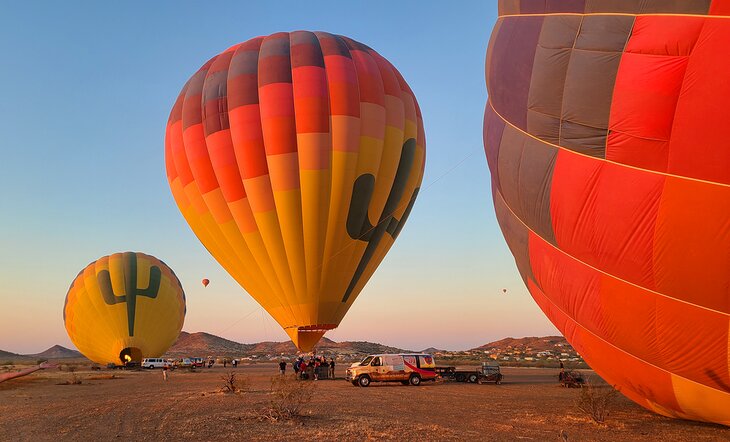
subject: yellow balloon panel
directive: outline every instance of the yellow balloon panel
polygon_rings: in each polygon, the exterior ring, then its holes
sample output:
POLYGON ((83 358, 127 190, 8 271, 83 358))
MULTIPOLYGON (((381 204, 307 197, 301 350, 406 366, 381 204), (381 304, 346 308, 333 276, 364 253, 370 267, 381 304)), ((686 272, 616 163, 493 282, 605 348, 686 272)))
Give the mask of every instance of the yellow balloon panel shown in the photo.
POLYGON ((92 263, 80 272, 69 288, 64 307, 64 322, 69 337, 82 354, 98 364, 121 364, 131 361, 138 361, 145 357, 160 357, 175 342, 182 328, 186 310, 185 296, 178 278, 168 266, 156 258, 142 253, 124 252, 103 257, 92 263))

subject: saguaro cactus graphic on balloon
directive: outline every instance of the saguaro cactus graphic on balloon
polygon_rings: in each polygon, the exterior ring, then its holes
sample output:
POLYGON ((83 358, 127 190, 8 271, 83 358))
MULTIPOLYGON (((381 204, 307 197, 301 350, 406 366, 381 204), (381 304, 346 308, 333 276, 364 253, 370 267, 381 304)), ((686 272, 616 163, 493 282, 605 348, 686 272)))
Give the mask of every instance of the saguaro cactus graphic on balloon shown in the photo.
POLYGON ((124 266, 124 291, 120 295, 116 295, 113 290, 110 274, 108 270, 102 270, 97 274, 97 278, 100 290, 106 304, 111 305, 119 303, 126 303, 127 309, 128 328, 129 336, 134 336, 134 330, 136 307, 136 298, 139 296, 150 298, 156 298, 159 290, 161 279, 161 272, 159 267, 155 266, 150 267, 150 274, 147 288, 141 289, 137 288, 137 260, 134 253, 127 252, 123 254, 124 266))

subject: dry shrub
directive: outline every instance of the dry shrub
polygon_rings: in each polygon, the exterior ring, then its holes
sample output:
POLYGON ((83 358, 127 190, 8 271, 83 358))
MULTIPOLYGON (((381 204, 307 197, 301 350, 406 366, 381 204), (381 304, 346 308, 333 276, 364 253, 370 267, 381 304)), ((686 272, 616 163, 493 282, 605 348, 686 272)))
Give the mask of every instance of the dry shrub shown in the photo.
POLYGON ((76 372, 79 368, 79 364, 72 364, 68 363, 66 364, 58 364, 58 370, 67 372, 72 373, 76 372))
POLYGON ((262 411, 260 416, 273 422, 296 419, 301 417, 314 396, 315 385, 313 382, 299 381, 293 376, 277 376, 271 378, 270 401, 269 406, 262 411))
POLYGON ((68 380, 57 384, 58 385, 80 385, 82 384, 82 380, 72 371, 76 370, 72 370, 68 380))
POLYGON ((579 397, 577 401, 577 408, 589 417, 595 422, 599 424, 603 424, 610 413, 613 404, 618 394, 618 390, 611 386, 597 386, 588 379, 580 390, 579 397))
POLYGON ((122 379, 122 377, 115 374, 103 374, 105 375, 101 375, 91 376, 86 379, 90 380, 107 380, 122 379))
POLYGON ((246 382, 244 378, 231 371, 220 377, 224 382, 221 391, 225 393, 240 393, 245 391, 247 387, 246 382))

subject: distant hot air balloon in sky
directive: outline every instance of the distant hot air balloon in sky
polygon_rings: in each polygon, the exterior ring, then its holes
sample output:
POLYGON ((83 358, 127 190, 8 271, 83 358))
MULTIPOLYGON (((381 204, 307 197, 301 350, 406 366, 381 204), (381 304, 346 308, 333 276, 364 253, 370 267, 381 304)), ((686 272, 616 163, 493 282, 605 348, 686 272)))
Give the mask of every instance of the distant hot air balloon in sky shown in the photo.
POLYGON ((727 105, 730 100, 730 58, 726 57, 730 38, 730 1, 524 1, 499 1, 500 13, 489 44, 485 71, 489 96, 484 122, 485 150, 491 172, 494 204, 498 221, 523 278, 535 301, 597 373, 634 401, 663 415, 730 425, 730 374, 729 365, 730 291, 730 145, 727 105))
POLYGON ((505 287, 504 289, 503 287, 502 292, 506 294, 507 293, 507 289, 505 287))
POLYGON ((298 31, 258 37, 232 47, 206 62, 183 88, 171 112, 166 131, 166 161, 169 184, 178 207, 198 238, 217 260, 282 326, 300 350, 310 350, 327 330, 336 328, 399 234, 417 197, 425 163, 425 141, 421 114, 414 95, 398 71, 373 49, 346 37, 319 32, 298 31))
POLYGON ((203 286, 206 287, 208 286, 210 282, 209 279, 205 278, 206 279, 202 279, 202 282, 201 280, 203 286))
POLYGON ((157 258, 142 253, 126 252, 105 256, 93 262, 80 272, 71 285, 67 294, 63 311, 65 327, 72 342, 84 356, 100 364, 121 364, 131 361, 139 361, 145 357, 159 357, 175 342, 182 328, 186 310, 185 296, 179 280, 170 268, 157 258))

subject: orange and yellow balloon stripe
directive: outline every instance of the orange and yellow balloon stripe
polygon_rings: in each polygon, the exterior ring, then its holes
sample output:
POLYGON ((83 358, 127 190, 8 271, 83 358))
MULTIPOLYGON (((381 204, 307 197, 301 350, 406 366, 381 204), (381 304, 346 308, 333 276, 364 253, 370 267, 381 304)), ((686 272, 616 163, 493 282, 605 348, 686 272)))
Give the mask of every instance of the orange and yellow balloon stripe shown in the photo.
MULTIPOLYGON (((346 229, 352 213, 366 212, 365 220, 354 220, 366 226, 379 223, 386 204, 390 196, 404 141, 406 106, 410 109, 412 124, 422 126, 411 91, 392 66, 371 49, 349 39, 325 33, 297 32, 260 37, 232 47, 209 61, 188 82, 172 110, 168 125, 168 178, 181 211, 208 250, 283 327, 301 349, 309 349, 327 329, 335 327, 342 317, 336 311, 350 304, 368 278, 382 257, 373 243, 366 262, 360 263, 369 241, 346 229), (371 174, 375 190, 353 202, 356 180, 371 174), (181 126, 182 138, 169 130, 181 126), (195 205, 195 210, 186 209, 188 200, 195 205), (178 187, 188 192, 180 198, 178 187), (215 225, 229 223, 228 230, 215 225)), ((417 164, 410 165, 405 192, 411 192, 410 181, 422 178, 423 156, 415 155, 417 164)), ((422 137, 423 127, 416 127, 414 138, 422 137)), ((418 151, 426 142, 415 140, 418 151)))

